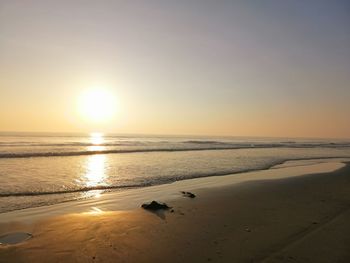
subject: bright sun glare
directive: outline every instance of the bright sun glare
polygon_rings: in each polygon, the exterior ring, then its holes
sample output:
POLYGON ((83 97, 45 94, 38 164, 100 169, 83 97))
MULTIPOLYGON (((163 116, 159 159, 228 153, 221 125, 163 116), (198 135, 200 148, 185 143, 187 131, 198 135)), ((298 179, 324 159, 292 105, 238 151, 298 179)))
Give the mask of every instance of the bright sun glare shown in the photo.
POLYGON ((111 119, 115 113, 116 105, 115 99, 112 93, 102 89, 92 89, 94 90, 89 90, 83 93, 79 98, 78 104, 78 108, 79 112, 84 119, 90 122, 105 122, 111 119))

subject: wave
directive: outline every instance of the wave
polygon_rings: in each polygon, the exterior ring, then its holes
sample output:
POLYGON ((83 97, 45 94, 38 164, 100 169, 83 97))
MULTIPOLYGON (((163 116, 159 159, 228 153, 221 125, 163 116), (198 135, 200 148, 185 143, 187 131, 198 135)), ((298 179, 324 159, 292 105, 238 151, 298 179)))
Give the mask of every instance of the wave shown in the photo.
POLYGON ((155 178, 151 179, 148 183, 137 183, 130 185, 114 185, 106 186, 108 185, 103 185, 88 187, 84 187, 72 189, 59 190, 55 191, 44 191, 10 192, 0 193, 0 197, 14 197, 37 196, 51 195, 62 194, 66 194, 84 192, 99 190, 117 190, 137 188, 146 187, 164 184, 172 183, 176 181, 198 178, 216 176, 221 176, 241 173, 253 171, 264 170, 270 169, 274 166, 284 163, 286 160, 281 161, 275 161, 270 164, 263 167, 258 168, 244 169, 238 171, 236 170, 218 172, 206 173, 195 173, 191 175, 181 176, 177 176, 169 178, 155 178))
POLYGON ((111 186, 104 186, 86 187, 77 189, 63 190, 53 191, 49 191, 35 192, 37 191, 31 192, 26 192, 6 193, 0 193, 0 197, 10 197, 31 196, 49 195, 60 194, 66 194, 71 193, 84 192, 96 190, 105 190, 118 189, 133 188, 151 186, 146 184, 142 185, 138 185, 131 185, 111 186))
POLYGON ((260 167, 246 169, 236 170, 231 170, 208 173, 195 173, 190 175, 182 176, 177 176, 169 178, 155 178, 151 179, 148 183, 138 183, 127 185, 103 185, 62 190, 50 191, 35 191, 13 192, 6 192, 0 193, 0 197, 14 197, 37 196, 54 195, 65 194, 80 193, 98 190, 102 190, 106 191, 111 190, 117 190, 139 188, 171 183, 183 180, 199 178, 217 176, 223 176, 228 175, 239 174, 249 172, 267 170, 284 163, 288 161, 300 161, 315 160, 338 159, 348 159, 350 156, 340 156, 336 157, 323 157, 295 158, 279 160, 276 160, 270 163, 260 167))
POLYGON ((26 142, 10 142, 12 143, 6 142, 0 142, 0 146, 5 147, 67 147, 71 146, 74 147, 79 146, 83 147, 96 146, 133 146, 148 145, 147 143, 143 142, 137 142, 129 141, 131 142, 106 143, 96 144, 87 142, 87 143, 83 142, 79 142, 61 143, 46 143, 26 142))
POLYGON ((54 157, 75 156, 87 155, 106 154, 113 154, 132 153, 136 153, 159 152, 170 152, 193 151, 217 150, 224 150, 241 149, 238 147, 224 147, 216 148, 210 147, 212 148, 159 148, 137 149, 133 149, 111 150, 85 151, 60 152, 43 152, 9 153, 0 153, 0 158, 23 158, 46 157, 54 157))
POLYGON ((218 141, 202 140, 187 140, 189 141, 185 141, 182 143, 193 144, 224 144, 226 145, 231 143, 221 142, 223 141, 218 141))
MULTIPOLYGON (((215 145, 208 147, 187 147, 179 148, 181 147, 171 148, 157 148, 119 149, 101 150, 79 151, 66 151, 44 152, 12 152, 0 153, 0 159, 7 158, 25 158, 48 157, 54 157, 77 156, 87 155, 106 154, 112 154, 135 153, 160 152, 176 152, 199 151, 206 151, 227 150, 250 149, 257 149, 280 148, 316 148, 320 147, 327 148, 346 148, 350 147, 350 144, 335 144, 331 143, 325 144, 229 144, 223 143, 220 145, 215 145)), ((207 142, 208 145, 212 143, 207 142)))

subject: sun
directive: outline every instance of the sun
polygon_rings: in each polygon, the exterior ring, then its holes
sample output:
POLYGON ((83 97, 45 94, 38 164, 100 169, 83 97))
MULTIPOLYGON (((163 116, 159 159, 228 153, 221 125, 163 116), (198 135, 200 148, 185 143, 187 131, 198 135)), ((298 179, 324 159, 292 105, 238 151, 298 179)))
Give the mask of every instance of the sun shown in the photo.
POLYGON ((97 89, 93 89, 83 92, 80 96, 78 100, 78 110, 82 118, 83 118, 87 121, 92 122, 105 122, 111 120, 115 113, 116 109, 116 103, 115 98, 112 93, 104 89, 99 88, 97 89))

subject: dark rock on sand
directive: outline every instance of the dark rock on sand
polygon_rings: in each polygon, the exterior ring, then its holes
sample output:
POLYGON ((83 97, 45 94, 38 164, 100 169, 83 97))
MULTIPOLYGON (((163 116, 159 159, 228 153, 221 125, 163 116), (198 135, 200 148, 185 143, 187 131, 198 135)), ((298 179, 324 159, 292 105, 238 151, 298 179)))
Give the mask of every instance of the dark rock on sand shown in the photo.
POLYGON ((181 192, 185 197, 194 198, 196 197, 196 195, 190 192, 182 191, 181 192))
POLYGON ((142 204, 142 206, 141 207, 145 209, 154 211, 159 210, 167 210, 171 208, 167 204, 163 203, 158 203, 157 201, 153 201, 150 203, 146 203, 142 204))

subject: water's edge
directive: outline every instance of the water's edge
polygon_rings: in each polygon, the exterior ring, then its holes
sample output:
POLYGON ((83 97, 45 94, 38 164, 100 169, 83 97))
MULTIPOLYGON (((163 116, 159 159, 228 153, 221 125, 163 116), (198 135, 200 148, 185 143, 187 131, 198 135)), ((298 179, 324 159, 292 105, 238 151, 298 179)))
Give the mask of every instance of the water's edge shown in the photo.
MULTIPOLYGON (((160 181, 157 183, 141 185, 123 186, 101 186, 86 188, 72 190, 51 192, 41 192, 37 193, 33 192, 23 193, 11 193, 13 194, 0 193, 0 198, 13 197, 30 197, 50 195, 57 195, 73 193, 87 193, 91 192, 93 193, 98 192, 98 195, 116 192, 118 191, 136 189, 148 188, 154 186, 158 186, 170 184, 177 182, 211 177, 216 177, 234 175, 240 175, 252 172, 256 172, 270 170, 276 167, 292 161, 298 162, 301 161, 318 161, 323 162, 328 160, 331 161, 345 159, 350 161, 350 157, 321 157, 319 158, 294 158, 286 159, 281 161, 277 161, 263 168, 249 169, 234 172, 222 173, 214 173, 206 175, 201 175, 183 178, 181 179, 164 181, 160 181)), ((71 202, 92 198, 95 195, 91 194, 93 195, 77 198, 73 198, 68 200, 63 200, 55 203, 49 204, 37 204, 31 207, 27 207, 0 212, 0 214, 21 210, 55 205, 56 204, 71 202)), ((299 165, 295 164, 288 167, 296 167, 299 165)), ((305 164, 300 164, 301 166, 305 166, 305 164)))

